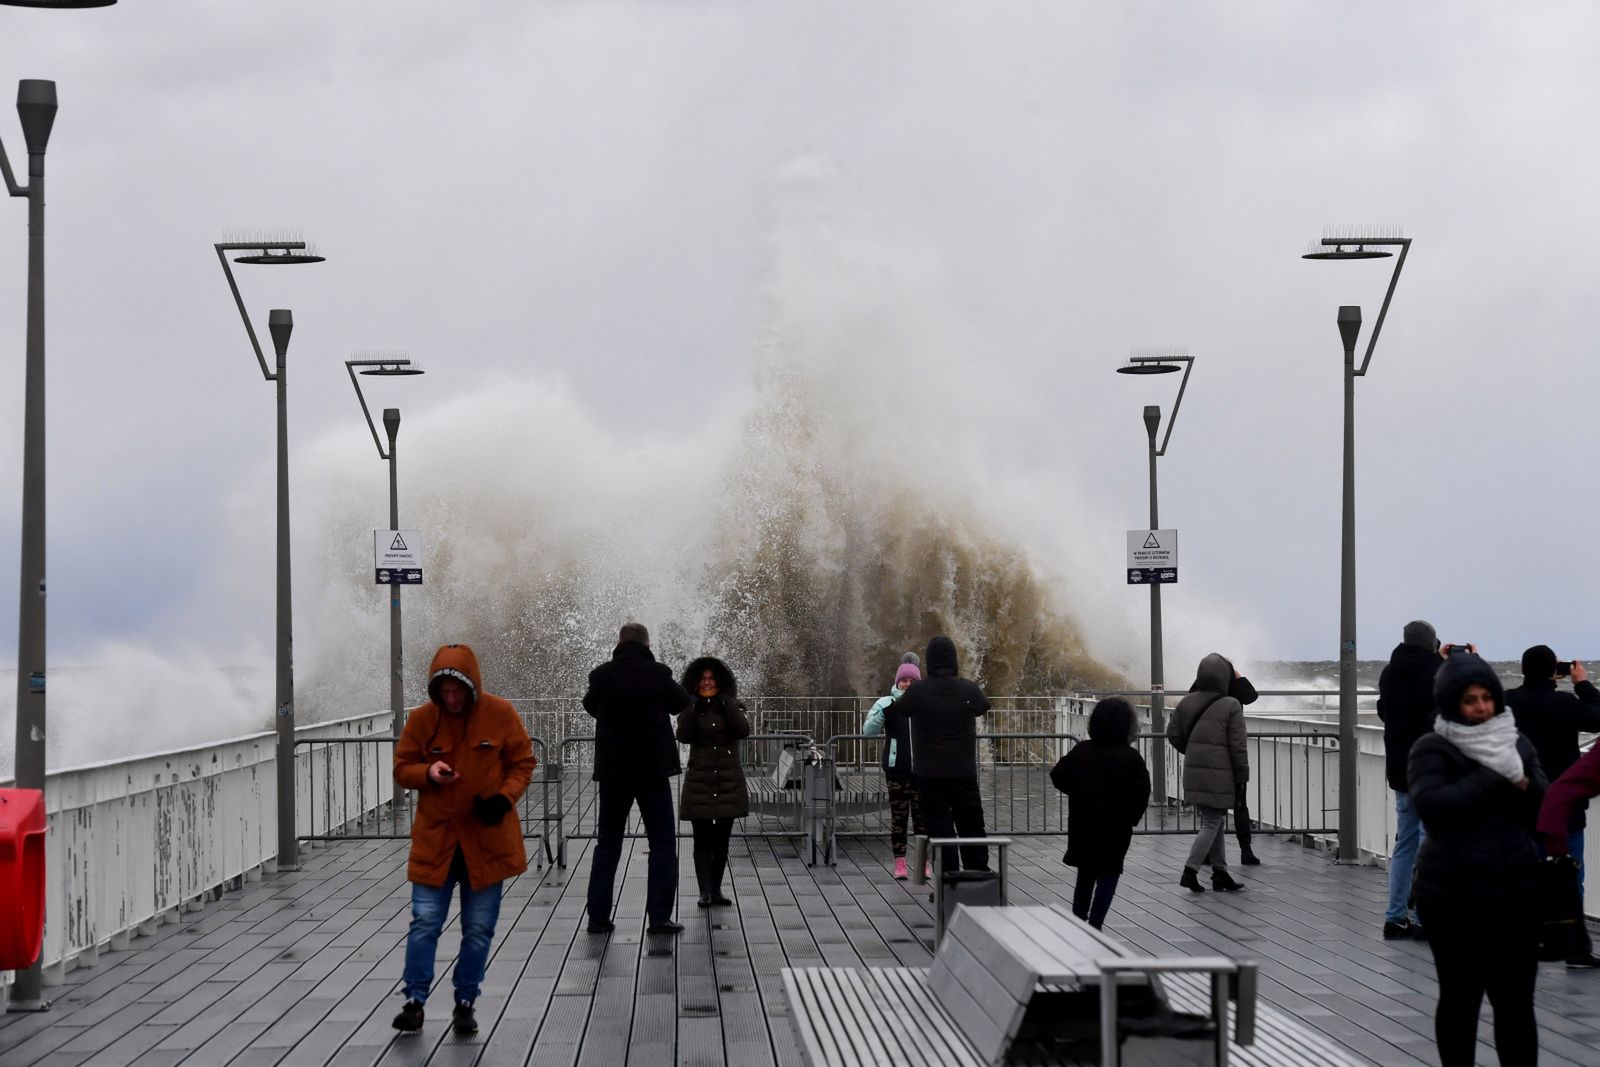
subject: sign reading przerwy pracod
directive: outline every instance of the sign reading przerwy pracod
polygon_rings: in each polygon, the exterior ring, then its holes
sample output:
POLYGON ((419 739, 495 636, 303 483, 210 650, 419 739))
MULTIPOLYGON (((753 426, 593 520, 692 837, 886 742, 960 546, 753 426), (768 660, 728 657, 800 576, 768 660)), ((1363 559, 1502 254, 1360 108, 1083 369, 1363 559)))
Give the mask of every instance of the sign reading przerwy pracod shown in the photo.
POLYGON ((1152 530, 1127 530, 1127 584, 1169 584, 1177 582, 1177 533, 1176 529, 1152 530))
POLYGON ((419 530, 374 530, 375 582, 380 585, 423 584, 423 535, 419 530))

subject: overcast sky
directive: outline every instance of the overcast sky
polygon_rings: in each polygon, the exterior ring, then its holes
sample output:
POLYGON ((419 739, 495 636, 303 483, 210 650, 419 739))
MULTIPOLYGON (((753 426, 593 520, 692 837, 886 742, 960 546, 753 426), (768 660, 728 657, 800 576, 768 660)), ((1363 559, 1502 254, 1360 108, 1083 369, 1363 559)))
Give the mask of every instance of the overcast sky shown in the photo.
MULTIPOLYGON (((54 78, 62 102, 49 153, 50 640, 53 663, 93 663, 112 644, 250 663, 271 659, 273 388, 261 379, 210 245, 229 227, 298 226, 329 258, 317 267, 237 270, 262 336, 269 307, 292 307, 291 420, 298 486, 316 483, 306 466, 334 454, 369 477, 374 526, 386 521, 384 477, 340 364, 356 348, 405 348, 431 372, 373 393, 406 411, 402 458, 440 432, 481 436, 481 466, 561 461, 504 454, 494 428, 428 418, 504 388, 562 389, 618 444, 669 450, 706 416, 750 403, 752 354, 771 306, 771 245, 795 168, 820 170, 828 224, 917 282, 946 345, 919 374, 984 385, 981 462, 1023 484, 1076 534, 1063 595, 1107 658, 1137 661, 1146 594, 1124 587, 1123 532, 1146 521, 1143 404, 1170 406, 1177 379, 1114 376, 1131 346, 1187 345, 1196 367, 1162 471, 1162 523, 1181 530, 1180 584, 1167 592, 1167 619, 1196 646, 1224 632, 1242 660, 1337 657, 1341 360, 1335 310, 1353 302, 1375 320, 1390 265, 1299 260, 1327 224, 1399 223, 1415 242, 1369 375, 1357 384, 1360 655, 1382 659, 1413 616, 1501 657, 1543 640, 1567 655, 1598 651, 1594 400, 1600 376, 1595 327, 1600 9, 1591 3, 806 3, 572 3, 277 0, 271 4, 126 0, 105 11, 0 10, 0 80, 54 78)), ((24 314, 26 207, 9 200, 0 219, 0 663, 14 655, 24 314)), ((7 107, 0 130, 15 167, 26 166, 19 128, 7 107)), ((296 552, 318 552, 319 529, 296 522, 296 552)))

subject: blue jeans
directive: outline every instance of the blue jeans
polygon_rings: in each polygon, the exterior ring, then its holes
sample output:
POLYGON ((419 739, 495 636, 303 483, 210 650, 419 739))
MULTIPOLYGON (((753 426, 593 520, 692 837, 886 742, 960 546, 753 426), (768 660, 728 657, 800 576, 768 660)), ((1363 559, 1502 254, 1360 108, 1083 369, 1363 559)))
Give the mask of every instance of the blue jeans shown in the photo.
POLYGON ((1397 820, 1397 831, 1388 867, 1389 889, 1389 900, 1385 918, 1387 922, 1402 923, 1410 921, 1412 917, 1409 901, 1416 858, 1425 833, 1408 792, 1393 791, 1397 820))
POLYGON ((1580 900, 1583 892, 1585 873, 1583 850, 1584 846, 1585 831, 1581 829, 1568 833, 1569 854, 1577 861, 1580 896, 1580 900))
POLYGON ((406 999, 425 1003, 434 979, 437 942, 446 919, 454 887, 460 885, 462 944, 453 973, 455 1001, 472 1003, 477 999, 485 973, 501 902, 502 883, 498 882, 476 890, 455 864, 442 886, 434 887, 412 883, 412 915, 406 947, 403 988, 406 999))

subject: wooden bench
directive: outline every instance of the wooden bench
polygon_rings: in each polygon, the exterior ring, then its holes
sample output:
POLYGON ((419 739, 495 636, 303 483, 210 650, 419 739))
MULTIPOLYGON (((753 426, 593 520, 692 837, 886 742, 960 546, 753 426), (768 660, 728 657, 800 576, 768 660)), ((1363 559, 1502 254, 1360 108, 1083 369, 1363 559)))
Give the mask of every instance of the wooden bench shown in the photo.
POLYGON ((1133 1060, 1154 1063, 1357 1065, 1361 1062, 1283 1014, 1255 1002, 1255 966, 1219 957, 1150 959, 1137 954, 1058 907, 959 907, 929 969, 786 968, 783 979, 802 1053, 812 1067, 903 1063, 995 1065, 1005 1063, 1102 1064, 1133 1060))

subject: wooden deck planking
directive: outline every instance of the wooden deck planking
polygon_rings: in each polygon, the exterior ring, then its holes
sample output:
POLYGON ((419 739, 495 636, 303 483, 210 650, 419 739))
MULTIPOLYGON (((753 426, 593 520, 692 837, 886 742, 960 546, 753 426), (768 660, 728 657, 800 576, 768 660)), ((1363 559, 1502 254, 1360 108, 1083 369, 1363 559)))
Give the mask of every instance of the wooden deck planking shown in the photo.
MULTIPOLYGON (((833 868, 805 866, 797 841, 735 837, 730 858, 731 908, 697 909, 689 840, 680 840, 680 919, 690 927, 679 939, 646 937, 642 928, 647 842, 629 838, 619 872, 618 930, 608 939, 583 932, 590 843, 572 841, 567 871, 535 870, 508 884, 474 1040, 449 1034, 450 972, 460 936, 454 917, 441 940, 435 987, 423 1034, 397 1036, 392 1029, 409 912, 403 842, 343 842, 306 850, 303 871, 265 877, 137 940, 130 952, 103 952, 97 965, 70 973, 51 1014, 0 1016, 0 1062, 7 1064, 377 1064, 787 1064, 799 1062, 779 974, 786 965, 926 966, 933 923, 926 889, 891 880, 886 842, 848 841, 833 868)), ((1382 941, 1378 933, 1386 890, 1382 871, 1334 866, 1326 857, 1268 837, 1258 842, 1267 866, 1236 872, 1251 885, 1245 893, 1189 895, 1175 887, 1188 837, 1138 837, 1107 928, 1142 951, 1250 955, 1262 962, 1262 997, 1362 1056, 1386 1063, 1432 1063, 1433 967, 1425 944, 1382 941)), ((1600 1039, 1600 1015, 1592 1008, 1600 977, 1545 965, 1538 980, 1543 1063, 1590 1063, 1600 1039)), ((1059 836, 1020 840, 1012 855, 1013 903, 1070 903, 1072 875, 1061 866, 1059 836)), ((1482 1052, 1491 1058, 1486 1008, 1482 1052)))

